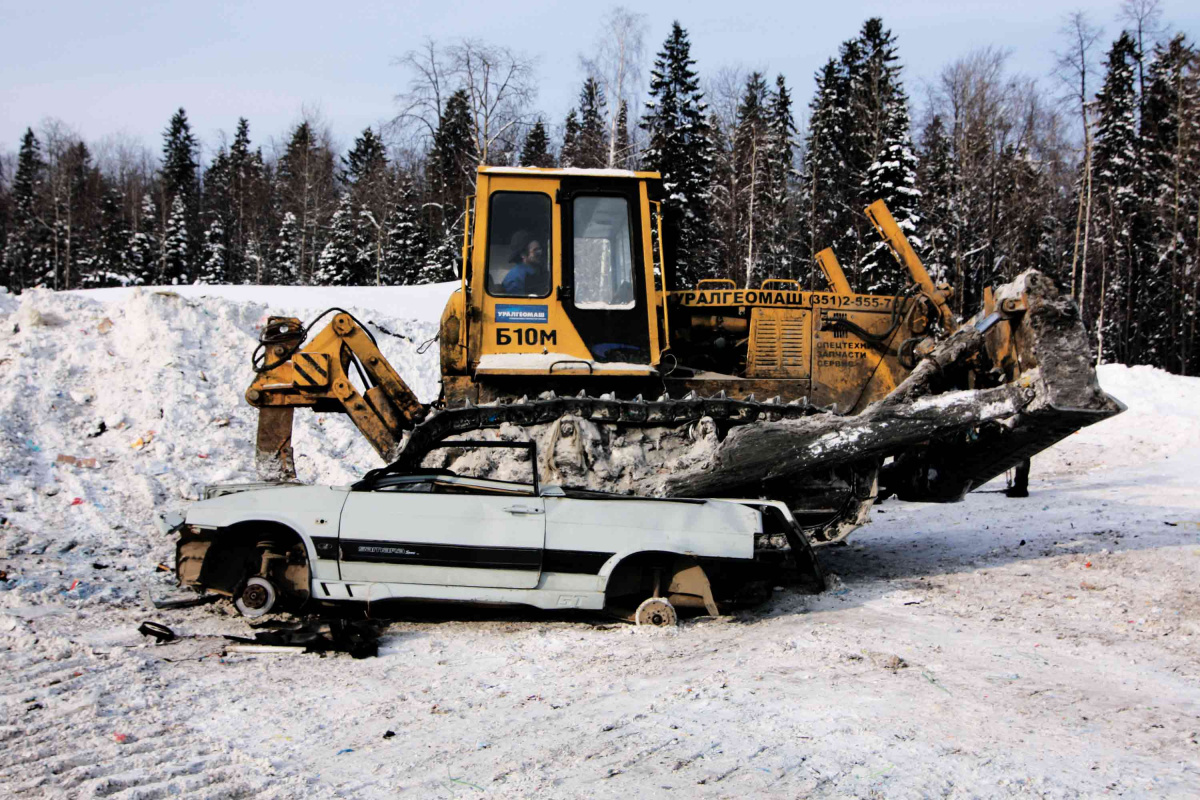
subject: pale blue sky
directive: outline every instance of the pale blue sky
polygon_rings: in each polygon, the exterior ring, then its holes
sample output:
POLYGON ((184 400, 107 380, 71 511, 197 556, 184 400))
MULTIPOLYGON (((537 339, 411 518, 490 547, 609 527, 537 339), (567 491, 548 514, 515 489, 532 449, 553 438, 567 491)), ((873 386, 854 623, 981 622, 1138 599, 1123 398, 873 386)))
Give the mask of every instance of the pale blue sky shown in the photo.
MULTIPOLYGON (((0 151, 15 151, 22 130, 48 116, 64 120, 91 142, 116 131, 132 134, 157 151, 161 132, 174 108, 185 106, 197 134, 208 147, 218 141, 218 130, 232 131, 238 116, 248 116, 255 142, 283 135, 305 105, 320 109, 343 146, 364 127, 391 117, 407 76, 392 60, 426 38, 478 37, 540 56, 539 108, 556 124, 576 98, 581 78, 577 55, 591 48, 598 22, 610 5, 544 0, 357 2, 151 2, 0 0, 0 151)), ((800 107, 811 98, 813 73, 868 16, 880 15, 897 35, 910 94, 919 99, 921 79, 934 79, 941 66, 974 48, 992 44, 1012 49, 1010 67, 1048 81, 1062 18, 1082 6, 1105 28, 1105 47, 1117 33, 1119 1, 1043 0, 798 2, 692 1, 624 4, 648 16, 648 53, 656 52, 676 17, 689 30, 701 74, 732 64, 784 73, 800 107)), ((1200 3, 1166 0, 1166 21, 1193 36, 1200 27, 1200 3)))

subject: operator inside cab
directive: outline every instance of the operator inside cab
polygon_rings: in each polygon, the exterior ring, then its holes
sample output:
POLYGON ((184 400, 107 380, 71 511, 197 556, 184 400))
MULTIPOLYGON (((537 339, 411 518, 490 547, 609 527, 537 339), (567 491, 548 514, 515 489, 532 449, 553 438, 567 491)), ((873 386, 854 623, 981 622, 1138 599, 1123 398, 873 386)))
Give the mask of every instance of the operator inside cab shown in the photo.
POLYGON ((549 234, 552 230, 552 201, 550 195, 540 192, 515 192, 505 191, 492 194, 490 205, 487 286, 488 294, 497 297, 524 298, 541 298, 550 295, 552 282, 549 234))
POLYGON ((508 271, 501 284, 501 293, 506 296, 542 297, 549 292, 549 272, 546 264, 545 249, 541 241, 525 230, 519 230, 512 236, 509 261, 514 265, 508 271))

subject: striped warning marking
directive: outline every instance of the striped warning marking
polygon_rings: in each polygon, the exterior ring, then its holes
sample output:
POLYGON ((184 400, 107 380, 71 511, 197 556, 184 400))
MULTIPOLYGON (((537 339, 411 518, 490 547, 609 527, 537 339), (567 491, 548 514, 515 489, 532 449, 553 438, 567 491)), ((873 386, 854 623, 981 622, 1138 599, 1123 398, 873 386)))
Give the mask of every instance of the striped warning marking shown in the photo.
POLYGON ((325 354, 314 354, 302 352, 296 354, 292 359, 294 375, 293 383, 295 387, 303 389, 308 388, 327 388, 330 380, 329 375, 330 371, 329 356, 325 354))

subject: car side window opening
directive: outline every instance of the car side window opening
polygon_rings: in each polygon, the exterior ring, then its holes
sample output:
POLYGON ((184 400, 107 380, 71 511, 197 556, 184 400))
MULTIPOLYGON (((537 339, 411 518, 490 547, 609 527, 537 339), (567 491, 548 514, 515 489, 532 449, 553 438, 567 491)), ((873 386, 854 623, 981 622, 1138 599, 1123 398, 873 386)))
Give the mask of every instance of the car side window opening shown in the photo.
POLYGON ((627 198, 614 196, 578 196, 573 201, 573 232, 574 306, 581 309, 622 310, 635 308, 633 258, 627 198))
POLYGON ((552 202, 548 194, 531 192, 496 192, 491 198, 488 241, 487 289, 490 295, 501 297, 545 297, 550 294, 551 282, 550 266, 551 262, 552 202))
POLYGON ((433 489, 431 481, 411 481, 407 482, 397 483, 377 487, 376 491, 396 493, 402 492, 407 493, 431 493, 433 489))

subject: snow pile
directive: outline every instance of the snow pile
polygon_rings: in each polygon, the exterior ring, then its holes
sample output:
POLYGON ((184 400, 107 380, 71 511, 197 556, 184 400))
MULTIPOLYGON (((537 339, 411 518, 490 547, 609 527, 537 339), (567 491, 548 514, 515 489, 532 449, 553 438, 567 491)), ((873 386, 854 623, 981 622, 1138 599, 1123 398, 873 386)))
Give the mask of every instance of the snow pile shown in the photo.
POLYGON ((1175 376, 1153 367, 1109 364, 1100 366, 1098 374, 1102 388, 1127 406, 1128 411, 1077 432, 1055 447, 1035 457, 1034 468, 1038 473, 1058 475, 1077 474, 1101 468, 1116 467, 1125 469, 1153 467, 1165 461, 1182 457, 1195 459, 1200 450, 1200 378, 1175 376))
MULTIPOLYGON (((189 299, 217 298, 239 302, 268 303, 274 314, 279 315, 277 309, 286 307, 323 310, 332 306, 373 310, 391 317, 437 323, 451 293, 461 285, 458 281, 415 286, 330 286, 324 287, 290 286, 189 285, 151 288, 151 290, 169 291, 189 299)), ((106 303, 123 302, 145 289, 138 287, 115 287, 102 289, 74 291, 69 293, 106 303)), ((4 289, 0 286, 0 313, 7 313, 4 303, 4 289)))
MULTIPOLYGON (((193 301, 174 291, 139 290, 70 293, 28 292, 18 299, 0 296, 0 486, 0 515, 9 521, 0 531, 0 554, 59 552, 68 563, 100 562, 131 568, 172 560, 171 545, 153 526, 153 513, 183 507, 208 483, 253 480, 257 413, 242 397, 254 377, 249 359, 268 314, 294 315, 307 322, 325 309, 324 302, 345 300, 323 289, 291 290, 289 303, 265 305, 216 297, 193 301)), ((346 417, 298 412, 294 433, 300 479, 320 483, 346 483, 382 462, 346 417)), ((439 389, 436 346, 418 356, 418 345, 435 335, 440 308, 433 309, 427 286, 419 288, 420 303, 399 303, 403 309, 421 308, 422 322, 353 306, 348 309, 371 328, 383 352, 424 402, 435 398, 439 389)), ((86 599, 91 591, 126 599, 126 590, 104 591, 103 581, 91 580, 73 595, 86 599)), ((40 593, 39 580, 19 588, 40 593)))

